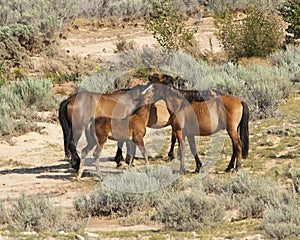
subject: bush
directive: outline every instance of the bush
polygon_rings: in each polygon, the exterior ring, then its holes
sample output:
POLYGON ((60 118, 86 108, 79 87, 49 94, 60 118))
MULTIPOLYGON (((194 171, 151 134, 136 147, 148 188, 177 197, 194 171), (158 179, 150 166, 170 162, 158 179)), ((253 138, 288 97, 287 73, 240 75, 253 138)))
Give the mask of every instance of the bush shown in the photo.
POLYGON ((229 61, 237 62, 239 58, 248 57, 265 57, 280 48, 282 42, 284 38, 284 28, 282 19, 272 11, 265 10, 260 8, 260 5, 249 5, 246 10, 246 15, 244 19, 240 20, 236 20, 231 12, 227 10, 225 10, 223 15, 216 23, 218 29, 217 38, 221 42, 228 57, 229 61))
POLYGON ((278 206, 274 207, 270 207, 267 212, 263 219, 263 228, 269 237, 273 239, 300 238, 300 203, 299 198, 293 200, 281 202, 278 206))
POLYGON ((224 209, 221 205, 220 202, 215 199, 211 199, 205 196, 202 192, 197 191, 187 194, 178 194, 174 196, 169 200, 161 204, 158 208, 158 219, 164 224, 167 229, 174 230, 183 231, 200 230, 207 226, 215 226, 219 224, 223 221, 224 213, 224 209))
POLYGON ((83 228, 82 222, 74 219, 68 219, 61 209, 53 207, 48 198, 42 195, 35 195, 27 196, 23 193, 12 206, 7 208, 1 207, 0 210, 0 222, 5 223, 8 229, 15 232, 30 231, 42 232, 40 231, 57 232, 58 230, 73 231, 77 231, 83 228))
POLYGON ((272 181, 268 179, 262 179, 260 178, 252 179, 245 173, 241 173, 240 176, 232 178, 232 180, 224 185, 222 194, 222 199, 224 199, 226 208, 230 209, 238 207, 239 211, 238 219, 253 218, 261 218, 264 216, 265 212, 268 207, 272 207, 276 208, 279 204, 289 198, 289 193, 284 189, 277 184, 272 181))
POLYGON ((50 110, 56 107, 56 103, 52 95, 52 83, 48 80, 35 80, 29 79, 27 80, 11 83, 4 85, 0 88, 0 112, 2 116, 0 123, 0 136, 9 135, 9 136, 22 133, 33 130, 37 130, 38 128, 34 123, 36 116, 35 110, 50 110))
POLYGON ((287 30, 287 32, 293 35, 295 39, 296 38, 300 38, 300 5, 298 0, 287 0, 285 1, 284 1, 283 5, 280 9, 280 12, 286 22, 289 23, 287 30))
POLYGON ((188 44, 190 44, 193 39, 193 35, 197 32, 197 28, 187 27, 184 23, 184 14, 182 10, 178 9, 174 1, 168 1, 152 0, 149 2, 153 5, 154 11, 150 17, 146 21, 145 28, 150 31, 151 31, 154 37, 163 48, 169 50, 175 50, 182 49, 186 48, 188 44))
POLYGON ((259 4, 259 8, 262 9, 268 9, 277 10, 280 5, 282 1, 283 0, 271 0, 273 1, 265 0, 259 0, 261 1, 253 0, 239 0, 235 1, 229 0, 209 0, 211 1, 207 1, 208 8, 218 15, 223 13, 225 9, 229 9, 232 12, 237 11, 244 12, 250 4, 259 4))
POLYGON ((85 196, 81 196, 76 198, 74 202, 74 206, 81 216, 110 216, 127 217, 135 211, 140 211, 151 206, 151 197, 146 193, 136 193, 120 192, 112 189, 99 186, 91 193, 89 197, 85 196))

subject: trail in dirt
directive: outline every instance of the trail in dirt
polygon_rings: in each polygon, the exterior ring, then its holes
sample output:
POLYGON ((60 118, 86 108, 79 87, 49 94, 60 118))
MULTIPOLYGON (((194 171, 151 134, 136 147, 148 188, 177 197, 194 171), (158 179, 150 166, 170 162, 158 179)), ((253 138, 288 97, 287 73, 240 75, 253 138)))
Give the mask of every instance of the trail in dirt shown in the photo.
MULTIPOLYGON (((141 23, 134 26, 119 27, 94 29, 92 30, 83 26, 68 32, 66 40, 62 40, 62 48, 67 51, 71 55, 77 55, 83 57, 91 56, 94 58, 99 58, 108 61, 118 61, 116 54, 116 43, 119 41, 117 37, 123 37, 128 42, 133 41, 135 49, 144 47, 157 48, 159 44, 149 31, 145 31, 141 23)), ((199 48, 203 52, 208 51, 219 52, 221 49, 219 43, 214 34, 215 28, 213 18, 209 17, 205 18, 202 18, 197 25, 199 29, 195 35, 199 48)))

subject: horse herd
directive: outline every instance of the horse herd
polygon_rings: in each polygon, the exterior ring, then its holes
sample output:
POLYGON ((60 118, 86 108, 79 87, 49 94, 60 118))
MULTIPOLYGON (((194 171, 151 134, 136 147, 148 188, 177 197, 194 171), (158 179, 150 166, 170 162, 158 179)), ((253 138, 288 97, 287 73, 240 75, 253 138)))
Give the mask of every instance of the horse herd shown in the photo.
POLYGON ((118 148, 115 158, 118 167, 121 166, 123 144, 126 143, 127 151, 125 162, 131 166, 138 146, 147 164, 148 158, 143 139, 146 133, 146 128, 161 128, 171 125, 172 129, 172 141, 168 156, 174 159, 174 147, 177 139, 178 143, 178 158, 180 162, 180 172, 185 172, 184 140, 186 136, 197 166, 194 172, 199 172, 202 164, 197 154, 194 136, 208 136, 225 129, 231 138, 233 151, 231 159, 226 171, 230 171, 234 167, 237 171, 241 166, 242 158, 247 158, 249 146, 249 134, 248 130, 249 120, 249 109, 246 103, 237 97, 226 95, 222 95, 219 91, 210 89, 202 91, 192 90, 182 90, 174 87, 174 82, 178 79, 165 74, 153 73, 148 78, 150 83, 128 89, 118 90, 108 94, 101 94, 89 92, 77 92, 61 102, 59 109, 59 120, 62 127, 64 140, 64 149, 66 157, 71 159, 71 165, 76 171, 78 180, 82 176, 85 158, 91 149, 96 146, 93 156, 95 161, 97 172, 100 176, 99 160, 101 151, 108 138, 118 141, 118 148), (80 158, 75 148, 84 130, 88 145, 83 148, 80 158), (163 100, 168 111, 163 111, 154 104, 159 100, 163 100))

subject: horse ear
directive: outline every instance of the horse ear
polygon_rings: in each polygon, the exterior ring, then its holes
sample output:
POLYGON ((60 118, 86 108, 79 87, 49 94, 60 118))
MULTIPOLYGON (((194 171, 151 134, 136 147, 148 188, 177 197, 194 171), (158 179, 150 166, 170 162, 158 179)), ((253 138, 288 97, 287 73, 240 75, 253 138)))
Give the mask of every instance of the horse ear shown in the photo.
POLYGON ((176 81, 181 77, 177 76, 173 78, 173 81, 176 81))

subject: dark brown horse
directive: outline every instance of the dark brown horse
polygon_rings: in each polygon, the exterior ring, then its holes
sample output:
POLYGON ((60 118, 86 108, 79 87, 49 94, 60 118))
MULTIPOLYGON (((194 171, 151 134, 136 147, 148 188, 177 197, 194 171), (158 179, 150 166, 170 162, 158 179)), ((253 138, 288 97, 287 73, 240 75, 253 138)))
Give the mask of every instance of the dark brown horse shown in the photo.
MULTIPOLYGON (((95 143, 91 137, 94 135, 90 133, 95 132, 98 144, 94 153, 94 158, 96 165, 98 175, 100 175, 99 162, 100 154, 109 135, 111 133, 110 139, 127 142, 127 150, 130 157, 128 160, 128 163, 131 167, 134 156, 135 158, 136 145, 138 146, 145 160, 146 166, 148 162, 148 157, 146 151, 143 139, 146 133, 146 128, 148 121, 150 113, 150 97, 149 90, 147 87, 147 94, 142 94, 142 104, 130 117, 123 119, 115 119, 104 117, 96 118, 90 126, 89 132, 88 143, 86 147, 82 151, 82 157, 81 162, 84 163, 84 160, 89 151, 94 147, 95 143)), ((82 169, 80 169, 80 176, 82 173, 82 169)))
POLYGON ((104 117, 119 119, 125 118, 131 115, 141 104, 141 93, 149 86, 137 86, 131 89, 126 89, 117 91, 110 94, 100 94, 88 92, 79 92, 62 101, 59 108, 59 119, 62 127, 64 138, 64 146, 66 157, 71 156, 72 167, 76 169, 77 175, 78 177, 82 173, 78 170, 84 168, 77 153, 76 146, 84 130, 93 119, 104 117))
POLYGON ((171 114, 170 123, 175 134, 179 144, 178 153, 181 163, 180 171, 185 172, 184 155, 184 138, 187 136, 193 156, 194 155, 196 163, 196 173, 200 170, 201 165, 202 165, 197 155, 194 136, 209 136, 221 130, 226 129, 232 141, 233 153, 229 164, 226 171, 229 171, 233 168, 239 169, 241 166, 241 158, 247 158, 249 146, 249 134, 248 130, 249 118, 249 108, 245 102, 233 96, 220 96, 211 99, 205 102, 189 102, 184 98, 182 96, 179 91, 173 88, 173 81, 172 77, 158 74, 154 74, 148 78, 153 84, 155 94, 153 97, 155 100, 160 99, 164 100, 171 114))

